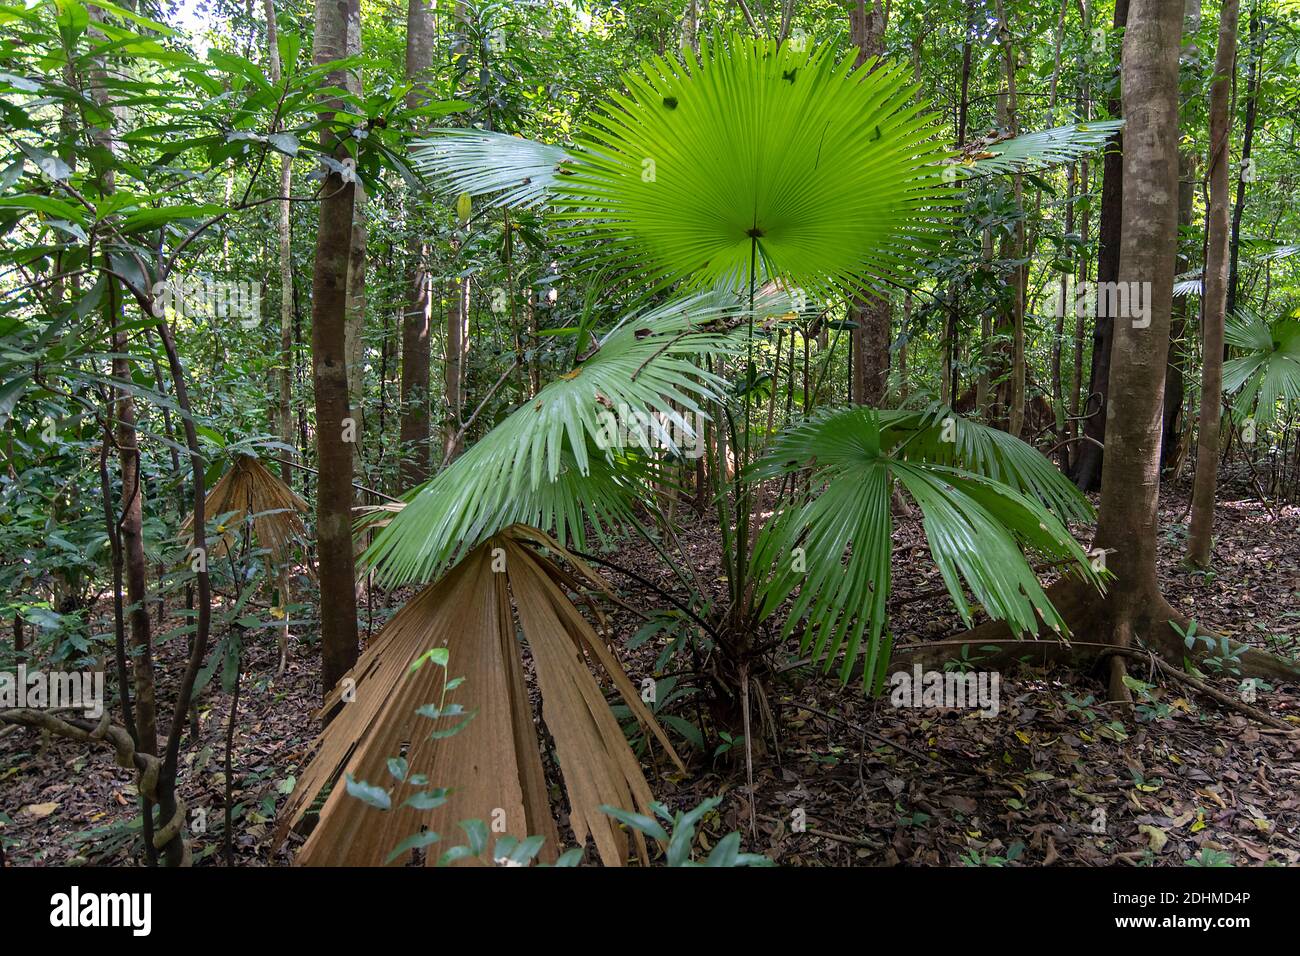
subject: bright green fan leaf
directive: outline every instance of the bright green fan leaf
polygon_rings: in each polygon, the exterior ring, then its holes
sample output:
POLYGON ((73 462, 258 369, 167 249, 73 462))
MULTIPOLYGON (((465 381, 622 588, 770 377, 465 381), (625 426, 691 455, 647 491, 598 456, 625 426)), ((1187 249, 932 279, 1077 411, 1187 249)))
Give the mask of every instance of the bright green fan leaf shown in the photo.
POLYGON ((556 197, 557 213, 576 222, 567 236, 593 244, 596 263, 625 266, 665 285, 682 280, 698 288, 746 281, 757 259, 767 275, 817 294, 861 287, 902 276, 928 250, 933 250, 944 219, 939 213, 960 200, 957 190, 944 183, 942 164, 949 154, 938 142, 936 119, 916 97, 906 71, 882 65, 870 73, 826 45, 801 51, 770 41, 733 36, 701 44, 701 51, 652 59, 625 79, 626 89, 589 120, 575 143, 574 162, 556 197))

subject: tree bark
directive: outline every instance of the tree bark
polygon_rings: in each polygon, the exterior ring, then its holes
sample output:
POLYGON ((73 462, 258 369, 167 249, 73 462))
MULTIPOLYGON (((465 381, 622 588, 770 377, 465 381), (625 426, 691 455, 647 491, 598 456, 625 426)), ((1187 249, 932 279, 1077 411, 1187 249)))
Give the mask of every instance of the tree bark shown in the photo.
MULTIPOLYGON (((350 416, 346 352, 347 281, 353 220, 354 181, 345 181, 338 171, 331 171, 325 180, 319 220, 313 278, 312 313, 312 349, 316 423, 316 446, 319 470, 316 515, 321 608, 322 690, 326 696, 357 658, 358 644, 352 541, 353 459, 343 420, 350 416)), ((358 0, 319 0, 316 10, 314 60, 319 65, 342 59, 347 47, 347 24, 359 14, 358 0)), ((337 100, 327 99, 321 102, 321 113, 328 121, 341 105, 337 100)), ((335 87, 347 86, 342 71, 333 71, 328 81, 335 87)), ((327 129, 324 139, 328 148, 336 138, 327 129)), ((347 155, 341 146, 334 153, 341 162, 347 155)))
MULTIPOLYGON (((890 363, 891 306, 888 297, 875 295, 853 296, 849 311, 849 320, 855 323, 850 339, 853 371, 851 394, 854 403, 878 406, 882 403, 886 392, 890 363)), ((850 8, 850 41, 858 50, 854 68, 861 68, 883 53, 884 36, 887 25, 887 10, 880 0, 856 0, 850 8)))
POLYGON ((1246 199, 1247 170, 1251 161, 1262 70, 1263 44, 1263 31, 1258 2, 1252 5, 1249 27, 1250 62, 1247 87, 1246 115, 1244 119, 1241 161, 1242 165, 1237 178, 1236 199, 1232 215, 1232 225, 1230 245, 1230 259, 1226 308, 1227 314, 1234 314, 1237 308, 1239 267, 1240 230, 1246 199))
MULTIPOLYGON (((278 258, 280 274, 280 351, 278 363, 278 429, 281 441, 287 448, 282 451, 285 460, 281 465, 281 478, 288 486, 291 482, 293 454, 289 449, 296 448, 291 406, 293 359, 293 275, 291 241, 292 236, 290 191, 292 184, 292 158, 282 154, 279 159, 280 166, 278 216, 278 258)), ((268 50, 272 84, 279 85, 282 81, 283 69, 278 48, 278 31, 273 0, 264 0, 265 15, 267 20, 268 50)))
MULTIPOLYGON (((1081 491, 1092 491, 1098 487, 1102 471, 1104 446, 1110 408, 1108 401, 1114 318, 1102 314, 1100 308, 1095 320, 1089 385, 1082 412, 1085 417, 1083 433, 1086 439, 1081 446, 1072 478, 1081 491)), ((1124 135, 1117 134, 1104 153, 1101 207, 1098 235, 1099 245, 1096 280, 1099 284, 1118 280, 1124 197, 1124 135)), ((1116 31, 1126 27, 1130 5, 1129 0, 1116 0, 1113 24, 1116 31)), ((1117 96, 1107 104, 1111 116, 1121 116, 1122 105, 1117 96)))
MULTIPOLYGON (((1109 394, 1117 411, 1107 429, 1107 444, 1096 545, 1109 551, 1108 568, 1116 575, 1108 596, 1112 643, 1128 647, 1135 635, 1157 627, 1169 631, 1168 621, 1152 620, 1163 615, 1156 565, 1160 430, 1176 255, 1178 159, 1178 73, 1182 10, 1168 0, 1132 0, 1125 36, 1122 69, 1123 106, 1125 118, 1124 195, 1118 281, 1142 283, 1149 290, 1150 322, 1140 329, 1132 320, 1114 317, 1109 394)), ((1128 699, 1122 657, 1111 658, 1111 699, 1128 699)))
POLYGON ((1207 212, 1207 239, 1203 294, 1203 364, 1196 471, 1188 539, 1188 560, 1202 569, 1210 564, 1221 416, 1225 312, 1227 299, 1229 243, 1229 166, 1232 119, 1229 110, 1229 93, 1234 66, 1239 0, 1223 0, 1214 73, 1210 96, 1209 206, 1207 212))
MULTIPOLYGON (((423 483, 429 476, 430 446, 430 354, 431 286, 429 270, 430 247, 417 239, 412 244, 407 282, 407 295, 402 324, 402 355, 400 393, 400 409, 401 483, 404 489, 423 483)), ((425 0, 407 0, 406 80, 418 86, 431 69, 433 37, 431 15, 425 0)), ((407 94, 407 107, 416 108, 423 102, 424 95, 417 87, 407 94)))

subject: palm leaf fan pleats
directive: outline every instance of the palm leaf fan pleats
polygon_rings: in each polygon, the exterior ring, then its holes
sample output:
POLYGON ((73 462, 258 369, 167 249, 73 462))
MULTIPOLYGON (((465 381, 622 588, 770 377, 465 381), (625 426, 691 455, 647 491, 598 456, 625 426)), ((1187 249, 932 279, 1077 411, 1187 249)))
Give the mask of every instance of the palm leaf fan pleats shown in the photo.
MULTIPOLYGON (((370 644, 355 667, 324 704, 339 711, 314 744, 314 752, 282 814, 276 842, 280 842, 326 787, 333 786, 316 826, 295 858, 302 865, 384 865, 397 844, 425 828, 449 838, 463 819, 499 820, 514 837, 544 836, 541 861, 554 861, 560 845, 550 809, 519 642, 515 638, 512 602, 535 665, 542 698, 542 717, 554 740, 570 808, 571 825, 580 844, 591 838, 604 865, 622 865, 630 855, 626 831, 598 809, 602 803, 650 814, 650 788, 587 662, 594 660, 611 679, 638 721, 658 738, 675 764, 682 764, 613 656, 566 595, 578 579, 527 545, 529 541, 565 554, 551 538, 518 524, 489 539, 404 607, 370 644), (343 775, 374 784, 391 783, 387 759, 400 755, 434 787, 451 788, 444 805, 420 811, 393 799, 394 808, 383 812, 345 793, 343 775), (434 647, 447 647, 450 674, 466 679, 453 693, 455 701, 476 714, 457 734, 433 739, 430 731, 443 728, 416 711, 439 701, 444 674, 435 666, 410 670, 413 662, 434 647), (344 686, 354 687, 354 699, 343 703, 344 686)), ((601 581, 574 559, 580 574, 599 587, 601 581)), ((646 859, 645 838, 635 834, 637 856, 646 859)), ((436 863, 440 855, 435 844, 424 862, 436 863)), ((398 865, 410 861, 409 851, 392 861, 398 865)))
MULTIPOLYGON (((240 454, 225 473, 209 491, 205 499, 205 513, 210 519, 220 515, 229 515, 224 524, 225 529, 209 549, 209 557, 225 555, 238 540, 239 530, 248 516, 252 515, 253 534, 258 546, 268 549, 275 564, 284 563, 295 541, 306 538, 306 530, 300 515, 308 511, 306 503, 255 458, 240 454)), ((190 533, 193 525, 192 512, 181 527, 182 534, 190 533)))

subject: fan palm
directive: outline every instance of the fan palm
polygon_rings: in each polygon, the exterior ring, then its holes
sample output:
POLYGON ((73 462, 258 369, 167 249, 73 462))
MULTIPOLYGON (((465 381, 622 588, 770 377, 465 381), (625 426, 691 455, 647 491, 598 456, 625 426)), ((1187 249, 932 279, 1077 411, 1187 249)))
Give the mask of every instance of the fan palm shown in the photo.
POLYGON ((1300 322, 1288 316, 1270 323, 1249 309, 1241 309, 1228 320, 1225 330, 1225 342, 1245 353, 1224 363, 1223 388, 1227 393, 1239 392, 1237 406, 1243 416, 1255 407, 1255 415, 1259 424, 1267 424, 1274 419, 1279 403, 1292 403, 1300 401, 1300 322))
POLYGON ((932 556, 964 622, 972 618, 960 581, 992 617, 1006 620, 1017 633, 1036 630, 1039 619, 1058 632, 1065 628, 1023 556, 1022 548, 1031 548, 1052 559, 1074 563, 1083 575, 1096 579, 1084 552, 1071 536, 1062 519, 1089 515, 1090 507, 1078 491, 1035 450, 999 431, 946 414, 889 412, 858 407, 821 413, 782 434, 756 468, 759 478, 808 472, 813 490, 802 502, 775 514, 760 532, 753 558, 754 579, 761 582, 757 619, 768 617, 799 590, 781 632, 786 637, 803 625, 803 649, 828 667, 842 651, 841 678, 847 680, 862 655, 864 681, 869 688, 888 662, 889 642, 883 638, 886 606, 891 589, 892 493, 896 482, 919 504, 932 556), (852 548, 847 567, 841 563, 848 548, 852 548), (815 560, 797 560, 798 554, 815 556, 815 560))
POLYGON ((705 404, 718 398, 726 384, 698 366, 705 358, 733 353, 740 343, 725 327, 738 309, 733 297, 701 292, 629 317, 601 339, 594 353, 544 388, 427 483, 407 495, 407 505, 384 525, 363 558, 390 587, 435 579, 478 544, 508 525, 522 523, 555 532, 560 541, 584 546, 588 519, 600 534, 624 521, 633 502, 643 496, 652 461, 607 441, 610 418, 639 415, 658 431, 658 439, 671 450, 675 435, 693 435, 683 411, 703 416, 705 404))
POLYGON ((572 165, 555 202, 560 215, 574 221, 567 234, 599 242, 596 261, 624 265, 662 282, 707 286, 749 277, 760 259, 769 275, 818 293, 858 289, 871 280, 900 278, 921 252, 934 248, 944 220, 934 214, 957 199, 941 175, 947 151, 938 145, 936 119, 917 98, 905 71, 883 65, 871 72, 836 58, 828 45, 797 50, 768 40, 734 37, 702 44, 700 52, 652 59, 626 79, 627 94, 618 94, 581 129, 572 165))

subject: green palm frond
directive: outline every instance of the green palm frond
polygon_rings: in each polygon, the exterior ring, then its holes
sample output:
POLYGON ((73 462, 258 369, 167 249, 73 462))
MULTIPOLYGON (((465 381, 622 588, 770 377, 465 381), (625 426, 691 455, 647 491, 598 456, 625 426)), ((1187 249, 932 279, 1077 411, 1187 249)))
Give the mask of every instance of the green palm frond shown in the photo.
POLYGON ((755 252, 768 276, 817 293, 834 288, 859 288, 873 279, 889 279, 907 271, 935 242, 941 227, 934 214, 959 200, 957 191, 944 184, 935 116, 917 101, 905 70, 883 66, 871 72, 836 59, 832 47, 811 47, 803 52, 769 41, 733 36, 702 43, 700 51, 653 58, 625 79, 626 89, 589 120, 575 143, 575 161, 556 201, 559 214, 576 221, 567 234, 596 244, 595 260, 642 270, 664 285, 680 280, 702 288, 748 276, 755 252))
POLYGON ((1239 416, 1255 415, 1260 424, 1268 424, 1275 418, 1279 405, 1300 402, 1300 321, 1287 317, 1270 323, 1252 311, 1243 308, 1228 319, 1225 328, 1225 342, 1245 353, 1223 363, 1223 388, 1226 393, 1239 392, 1236 408, 1239 416))
POLYGON ((1040 619, 1054 630, 1064 631, 1064 624, 1046 596, 1026 558, 1024 548, 1074 564, 1088 580, 1098 581, 1085 553, 1058 518, 1036 500, 999 481, 953 467, 903 457, 888 448, 898 421, 883 429, 881 412, 861 407, 818 414, 780 436, 757 469, 758 478, 809 470, 814 493, 804 504, 777 513, 761 531, 752 562, 755 578, 762 581, 760 615, 769 616, 798 589, 782 635, 804 625, 802 648, 827 667, 841 653, 840 679, 847 680, 861 657, 868 690, 888 659, 889 643, 883 631, 891 583, 892 520, 891 495, 896 479, 920 507, 930 550, 958 612, 968 624, 972 615, 961 582, 990 616, 1007 622, 1017 634, 1035 630, 1040 619))
POLYGON ((1065 522, 1090 522, 1095 519, 1095 511, 1089 501, 1053 462, 1032 446, 1002 430, 964 418, 940 403, 935 403, 920 411, 882 412, 882 424, 887 448, 897 449, 896 455, 901 459, 955 467, 974 474, 990 478, 1039 501, 1065 522))
POLYGON ((1199 269, 1176 276, 1172 293, 1175 298, 1191 295, 1200 296, 1203 292, 1203 273, 1199 269))
POLYGON ((407 504, 378 533, 363 559, 390 586, 435 579, 479 543, 512 523, 526 523, 583 546, 587 519, 602 536, 607 528, 621 524, 651 470, 650 457, 609 442, 611 420, 639 412, 670 451, 673 435, 694 435, 686 412, 703 417, 706 402, 716 399, 726 385, 695 364, 706 356, 731 355, 738 347, 737 336, 717 329, 720 320, 732 317, 733 306, 717 295, 697 295, 660 306, 625 321, 602 339, 596 352, 510 414, 453 463, 408 496, 407 504))
POLYGON ((1123 119, 1074 124, 1030 133, 989 145, 985 151, 994 155, 958 164, 956 168, 969 177, 1030 171, 1049 166, 1069 163, 1104 146, 1124 125, 1123 119))
POLYGON ((413 167, 433 180, 443 192, 452 195, 467 193, 474 197, 490 196, 488 206, 532 207, 542 204, 554 188, 569 157, 565 149, 516 136, 475 129, 450 129, 441 131, 434 137, 419 141, 413 148, 413 167))

